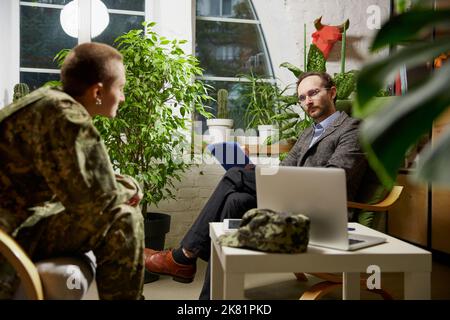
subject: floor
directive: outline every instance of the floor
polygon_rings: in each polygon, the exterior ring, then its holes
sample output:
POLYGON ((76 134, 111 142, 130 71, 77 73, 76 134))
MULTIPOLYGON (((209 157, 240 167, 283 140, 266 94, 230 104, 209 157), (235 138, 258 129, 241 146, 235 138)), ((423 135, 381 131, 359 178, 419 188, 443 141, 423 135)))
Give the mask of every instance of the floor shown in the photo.
MULTIPOLYGON (((298 299, 303 291, 313 284, 320 281, 316 278, 308 275, 308 282, 304 283, 297 281, 293 273, 275 273, 273 274, 252 274, 246 275, 245 282, 245 296, 247 299, 270 300, 294 300, 298 299)), ((171 277, 167 276, 161 276, 159 280, 144 285, 144 295, 147 300, 197 300, 202 286, 206 265, 203 261, 199 260, 197 265, 198 269, 194 282, 190 284, 184 284, 173 281, 171 277)), ((433 260, 433 266, 431 280, 431 298, 434 300, 450 300, 450 266, 433 260)), ((387 273, 382 275, 381 284, 395 299, 403 299, 403 282, 401 273, 387 273)), ((363 291, 361 293, 361 299, 374 300, 382 299, 379 295, 363 291)), ((85 297, 88 300, 97 299, 97 292, 94 283, 85 297)), ((338 288, 322 299, 341 299, 342 296, 338 288)))

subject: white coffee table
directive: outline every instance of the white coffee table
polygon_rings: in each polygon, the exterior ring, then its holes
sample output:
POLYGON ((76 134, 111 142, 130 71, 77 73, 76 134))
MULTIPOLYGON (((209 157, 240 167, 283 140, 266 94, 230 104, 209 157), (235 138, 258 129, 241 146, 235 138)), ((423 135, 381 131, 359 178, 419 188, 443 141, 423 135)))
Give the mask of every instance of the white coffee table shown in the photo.
POLYGON ((217 239, 223 232, 223 223, 210 223, 211 251, 211 299, 244 299, 244 277, 246 273, 304 272, 327 273, 343 273, 343 299, 360 299, 360 272, 367 272, 368 266, 375 265, 379 267, 382 272, 404 272, 404 299, 430 299, 430 277, 432 266, 432 258, 431 253, 410 244, 356 223, 349 223, 349 227, 355 228, 355 233, 384 237, 388 239, 386 243, 354 251, 343 251, 314 246, 309 246, 306 253, 298 254, 275 254, 237 248, 225 247, 218 244, 217 239))

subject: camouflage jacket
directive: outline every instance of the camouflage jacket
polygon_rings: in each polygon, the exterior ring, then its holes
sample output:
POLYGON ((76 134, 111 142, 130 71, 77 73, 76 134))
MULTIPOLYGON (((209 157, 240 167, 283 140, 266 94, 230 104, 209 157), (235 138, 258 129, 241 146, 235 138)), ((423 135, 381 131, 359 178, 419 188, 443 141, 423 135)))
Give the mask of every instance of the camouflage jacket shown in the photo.
POLYGON ((84 107, 67 94, 55 88, 41 88, 0 110, 0 228, 15 236, 20 228, 34 225, 43 218, 56 214, 65 210, 87 214, 101 214, 131 198, 136 192, 140 192, 139 187, 132 178, 115 175, 104 144, 89 115, 84 107))

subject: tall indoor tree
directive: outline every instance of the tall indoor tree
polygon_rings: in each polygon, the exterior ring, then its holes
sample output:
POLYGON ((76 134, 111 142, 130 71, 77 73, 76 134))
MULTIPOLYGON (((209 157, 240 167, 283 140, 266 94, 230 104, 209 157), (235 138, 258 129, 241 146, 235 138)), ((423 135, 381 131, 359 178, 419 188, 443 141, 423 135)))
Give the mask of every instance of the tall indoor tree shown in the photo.
POLYGON ((191 114, 196 112, 208 118, 210 114, 203 107, 210 98, 207 91, 207 86, 197 78, 203 74, 196 57, 185 53, 180 46, 187 41, 171 40, 159 35, 151 29, 156 23, 144 23, 145 30, 132 30, 116 39, 115 44, 124 57, 127 83, 124 89, 126 100, 120 107, 115 119, 99 118, 95 119, 95 123, 103 137, 114 167, 122 173, 136 177, 143 187, 144 195, 142 203, 143 213, 147 212, 148 205, 153 204, 157 205, 160 200, 174 196, 173 191, 174 182, 181 179, 182 173, 193 163, 185 156, 190 154, 191 146, 189 141, 190 133, 191 114))

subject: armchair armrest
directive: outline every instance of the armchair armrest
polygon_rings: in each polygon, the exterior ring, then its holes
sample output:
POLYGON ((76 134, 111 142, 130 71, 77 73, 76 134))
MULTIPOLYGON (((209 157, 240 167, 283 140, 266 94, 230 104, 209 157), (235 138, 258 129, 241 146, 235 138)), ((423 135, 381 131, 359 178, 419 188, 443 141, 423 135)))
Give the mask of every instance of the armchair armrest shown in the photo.
POLYGON ((389 209, 398 199, 403 189, 403 186, 394 186, 388 195, 381 201, 377 203, 373 204, 359 203, 357 202, 347 201, 347 207, 349 208, 360 209, 371 211, 385 211, 389 209))
POLYGON ((23 250, 12 237, 0 229, 0 252, 13 267, 15 269, 23 284, 27 298, 35 300, 43 300, 43 292, 42 285, 38 271, 34 264, 23 250))

